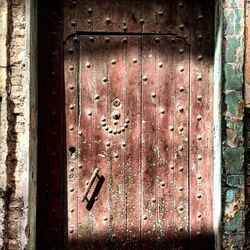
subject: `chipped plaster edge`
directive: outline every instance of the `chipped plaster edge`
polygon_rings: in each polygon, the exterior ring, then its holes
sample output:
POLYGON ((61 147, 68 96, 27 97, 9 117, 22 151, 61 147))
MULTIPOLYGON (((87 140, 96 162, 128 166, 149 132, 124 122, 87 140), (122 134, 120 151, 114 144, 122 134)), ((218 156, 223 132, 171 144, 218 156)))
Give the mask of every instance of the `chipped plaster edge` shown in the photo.
POLYGON ((213 150, 213 166, 214 164, 213 182, 213 227, 215 238, 215 250, 221 250, 221 226, 222 204, 222 198, 221 194, 222 190, 221 185, 221 178, 222 158, 221 147, 222 149, 221 123, 222 91, 222 47, 223 25, 223 11, 222 4, 223 0, 216 0, 215 11, 215 19, 214 23, 215 27, 215 40, 214 63, 214 74, 213 97, 213 131, 214 135, 213 150))

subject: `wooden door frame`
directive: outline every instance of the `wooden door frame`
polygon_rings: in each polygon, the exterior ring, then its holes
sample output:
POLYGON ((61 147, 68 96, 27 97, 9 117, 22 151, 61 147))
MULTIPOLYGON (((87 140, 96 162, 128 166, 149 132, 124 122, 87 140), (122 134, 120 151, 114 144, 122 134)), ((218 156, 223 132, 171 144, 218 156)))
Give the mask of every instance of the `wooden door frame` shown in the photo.
MULTIPOLYGON (((215 46, 214 61, 213 104, 213 126, 214 130, 213 135, 214 142, 213 147, 213 162, 214 166, 213 171, 214 178, 213 179, 213 207, 214 209, 213 214, 214 218, 213 220, 215 240, 215 249, 221 249, 221 220, 222 216, 221 175, 222 160, 221 147, 221 121, 222 117, 221 113, 222 99, 222 43, 223 10, 222 8, 223 0, 216 0, 215 9, 215 19, 214 23, 215 27, 215 46)), ((34 109, 37 110, 37 63, 37 53, 38 55, 37 46, 37 22, 38 24, 37 15, 38 9, 37 4, 37 0, 26 0, 27 8, 26 12, 27 30, 27 46, 29 54, 31 54, 28 67, 29 75, 27 82, 30 94, 30 101, 28 105, 30 116, 37 120, 34 116, 34 109)), ((36 159, 37 151, 36 153, 37 137, 36 124, 31 124, 29 128, 31 136, 29 143, 29 169, 30 169, 28 174, 29 178, 29 204, 28 219, 30 227, 29 245, 29 249, 35 249, 36 227, 36 178, 37 164, 36 159)))

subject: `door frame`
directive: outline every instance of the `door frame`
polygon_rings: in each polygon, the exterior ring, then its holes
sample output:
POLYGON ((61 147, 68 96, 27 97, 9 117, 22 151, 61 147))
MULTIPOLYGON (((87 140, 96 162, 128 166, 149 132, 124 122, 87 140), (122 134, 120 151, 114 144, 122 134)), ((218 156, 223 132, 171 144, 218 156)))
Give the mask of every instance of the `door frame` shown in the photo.
MULTIPOLYGON (((29 125, 29 155, 27 156, 29 159, 29 173, 27 173, 29 182, 27 191, 29 199, 28 209, 29 239, 29 249, 35 249, 36 235, 36 183, 37 161, 37 119, 36 115, 37 111, 37 97, 38 93, 37 88, 38 83, 37 74, 37 68, 38 64, 37 59, 37 37, 38 13, 37 0, 25 0, 26 4, 26 13, 27 29, 26 33, 27 37, 26 41, 27 51, 29 55, 27 68, 27 87, 29 91, 29 96, 27 105, 30 115, 30 120, 32 121, 29 125)), ((215 31, 214 68, 213 97, 213 224, 215 239, 215 250, 221 250, 221 230, 222 208, 221 182, 222 156, 221 150, 222 142, 221 132, 222 128, 221 122, 222 118, 221 112, 222 108, 222 48, 223 26, 223 0, 215 0, 215 6, 214 10, 215 16, 214 23, 215 31)))

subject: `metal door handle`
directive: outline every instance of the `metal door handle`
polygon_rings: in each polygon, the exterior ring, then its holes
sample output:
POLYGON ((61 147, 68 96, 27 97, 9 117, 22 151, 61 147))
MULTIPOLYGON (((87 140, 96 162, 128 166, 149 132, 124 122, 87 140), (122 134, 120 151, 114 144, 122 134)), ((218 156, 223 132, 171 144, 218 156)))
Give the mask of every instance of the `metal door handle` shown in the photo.
POLYGON ((89 192, 95 180, 95 179, 98 175, 99 170, 100 169, 96 168, 91 176, 91 177, 87 185, 83 194, 82 201, 84 201, 86 199, 89 192))

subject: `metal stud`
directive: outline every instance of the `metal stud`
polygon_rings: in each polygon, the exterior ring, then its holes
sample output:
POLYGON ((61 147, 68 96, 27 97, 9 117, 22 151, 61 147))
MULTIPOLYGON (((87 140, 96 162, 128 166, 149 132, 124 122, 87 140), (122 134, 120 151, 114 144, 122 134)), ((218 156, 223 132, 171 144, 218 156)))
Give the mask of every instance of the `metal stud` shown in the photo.
POLYGON ((202 118, 202 116, 200 115, 199 116, 198 114, 197 119, 199 122, 202 118))
POLYGON ((172 38, 171 39, 172 44, 173 43, 177 42, 176 41, 174 37, 172 38))
POLYGON ((101 124, 104 128, 106 126, 106 122, 102 122, 101 124))
POLYGON ((198 61, 201 61, 203 57, 201 56, 203 55, 200 55, 197 57, 198 61))
POLYGON ((179 5, 180 8, 184 8, 182 7, 184 6, 182 2, 180 2, 179 5))
POLYGON ((113 131, 113 129, 109 128, 108 131, 110 133, 114 132, 113 131))
POLYGON ((117 134, 117 130, 113 130, 113 134, 116 135, 117 134))
POLYGON ((172 131, 174 131, 174 127, 173 126, 169 126, 169 130, 172 131))
POLYGON ((72 110, 74 109, 74 104, 70 104, 69 108, 72 110))
POLYGON ((111 22, 111 20, 108 16, 105 20, 107 24, 110 24, 111 22))
POLYGON ((87 23, 90 24, 91 24, 91 19, 87 19, 87 23))
POLYGON ((202 139, 202 135, 197 135, 197 140, 201 140, 202 139))
POLYGON ((201 174, 198 174, 197 177, 198 180, 201 180, 202 178, 201 174))
POLYGON ((74 167, 71 167, 70 170, 71 171, 73 172, 74 171, 74 167))
POLYGON ((72 229, 70 229, 69 232, 72 233, 75 231, 72 229))
POLYGON ((181 24, 179 27, 180 30, 184 30, 184 24, 181 24))
POLYGON ((91 14, 92 14, 93 11, 92 8, 88 8, 88 13, 91 14))
POLYGON ((181 232, 185 229, 182 227, 183 226, 179 227, 179 231, 181 232))
POLYGON ((123 30, 126 31, 127 31, 127 26, 123 26, 123 30))
POLYGON ((84 133, 81 131, 79 131, 78 134, 80 136, 84 133))
POLYGON ((103 82, 107 82, 108 81, 107 77, 103 77, 102 81, 103 79, 103 82))
POLYGON ((142 77, 143 81, 147 81, 147 76, 145 75, 142 77))
POLYGON ((180 192, 181 190, 181 192, 185 189, 181 186, 179 189, 180 192))
POLYGON ((199 217, 200 219, 202 215, 199 211, 197 214, 198 219, 199 217))
POLYGON ((100 120, 103 122, 107 121, 106 120, 106 118, 104 117, 100 120))
POLYGON ((180 66, 179 69, 180 72, 183 72, 184 71, 184 67, 182 66, 180 66))
POLYGON ((183 106, 179 106, 178 110, 181 112, 185 111, 184 110, 183 106))
POLYGON ((89 115, 87 116, 92 116, 92 112, 90 111, 89 110, 87 114, 89 115))
POLYGON ((201 194, 197 194, 197 198, 200 199, 201 199, 201 194))
POLYGON ((88 68, 92 67, 91 66, 91 65, 88 61, 86 64, 87 69, 88 68))
POLYGON ((123 38, 122 41, 123 43, 127 43, 127 38, 123 38))
POLYGON ((109 220, 108 219, 107 216, 104 216, 103 219, 105 221, 109 220))
POLYGON ((179 206, 178 210, 181 211, 185 210, 184 209, 183 206, 179 206))
POLYGON ((156 202, 156 198, 152 198, 151 200, 154 204, 156 202))
POLYGON ((202 160, 202 155, 198 154, 197 158, 198 160, 202 160))
POLYGON ((71 189, 70 187, 70 192, 73 192, 74 190, 73 186, 71 189))
POLYGON ((156 97, 156 93, 154 92, 152 92, 151 95, 154 99, 156 97))
POLYGON ((125 123, 124 126, 126 128, 128 128, 128 123, 125 123))
POLYGON ((179 91, 182 92, 184 91, 184 87, 182 85, 180 88, 179 86, 179 91))
POLYGON ((118 153, 114 153, 114 158, 119 158, 119 154, 118 153))
POLYGON ((142 26, 144 24, 144 20, 142 19, 140 19, 139 22, 142 26))
POLYGON ((179 128, 179 132, 180 130, 181 132, 184 130, 183 126, 180 126, 179 128))
POLYGON ((95 100, 98 100, 100 97, 97 93, 94 97, 95 100))
POLYGON ((116 60, 114 59, 112 59, 111 62, 111 64, 115 65, 116 64, 116 60))
POLYGON ((69 53, 72 54, 73 54, 74 50, 71 48, 70 50, 69 48, 69 53))
MULTIPOLYGON (((72 65, 70 65, 69 68, 71 71, 74 70, 74 66, 72 65)), ((55 75, 55 72, 51 72, 54 73, 55 75)))
POLYGON ((185 169, 182 167, 183 166, 179 167, 179 171, 181 172, 185 169))
POLYGON ((198 77, 197 75, 197 80, 200 81, 202 80, 202 76, 200 74, 198 77))
POLYGON ((109 38, 111 37, 105 37, 105 40, 108 44, 109 43, 111 39, 109 38))
POLYGON ((82 164, 79 164, 78 167, 80 169, 82 169, 82 164))
POLYGON ((164 13, 161 9, 159 12, 158 10, 158 15, 161 16, 163 16, 164 13))
POLYGON ((156 37, 155 40, 156 43, 159 43, 160 42, 160 38, 158 37, 156 37))
POLYGON ((106 125, 104 129, 107 131, 109 130, 109 127, 107 126, 106 125))
POLYGON ((127 117, 125 120, 126 123, 129 123, 130 121, 127 117))
POLYGON ((118 122, 116 121, 115 120, 113 124, 115 125, 118 125, 118 122))
POLYGON ((160 184, 163 188, 165 186, 165 182, 163 181, 161 181, 160 184))
POLYGON ((72 84, 70 84, 69 87, 70 90, 74 90, 74 85, 72 84))
POLYGON ((75 21, 71 21, 71 24, 74 28, 77 24, 77 22, 75 21))
POLYGON ((179 51, 182 55, 184 53, 184 49, 179 49, 179 51))
POLYGON ((71 131, 75 129, 73 128, 75 127, 71 126, 69 128, 71 131))
POLYGON ((201 101, 202 99, 202 95, 198 95, 197 98, 198 101, 201 101))
POLYGON ((178 148, 178 151, 183 151, 183 146, 181 144, 178 148))
POLYGON ((159 68, 162 68, 163 67, 163 63, 161 62, 159 62, 158 65, 159 68))
POLYGON ((74 37, 74 42, 78 42, 78 40, 79 40, 77 36, 74 37))
POLYGON ((77 3, 78 2, 74 0, 73 2, 72 0, 72 5, 75 7, 77 3))
POLYGON ((110 142, 108 140, 105 145, 108 147, 110 146, 110 142))
POLYGON ((94 37, 90 36, 92 37, 89 37, 89 40, 92 42, 94 42, 95 38, 94 40, 94 37))
POLYGON ((174 170, 174 165, 172 163, 170 166, 171 171, 172 170, 174 170))
POLYGON ((165 109, 161 108, 160 111, 161 114, 164 114, 165 113, 165 109))
POLYGON ((200 14, 198 17, 198 20, 202 20, 203 18, 202 14, 201 16, 200 14))
POLYGON ((137 58, 133 58, 132 61, 133 63, 137 63, 137 58))
POLYGON ((143 218, 143 220, 147 220, 147 215, 144 215, 143 218))
POLYGON ((199 41, 202 41, 203 37, 202 35, 199 35, 198 38, 199 41))

